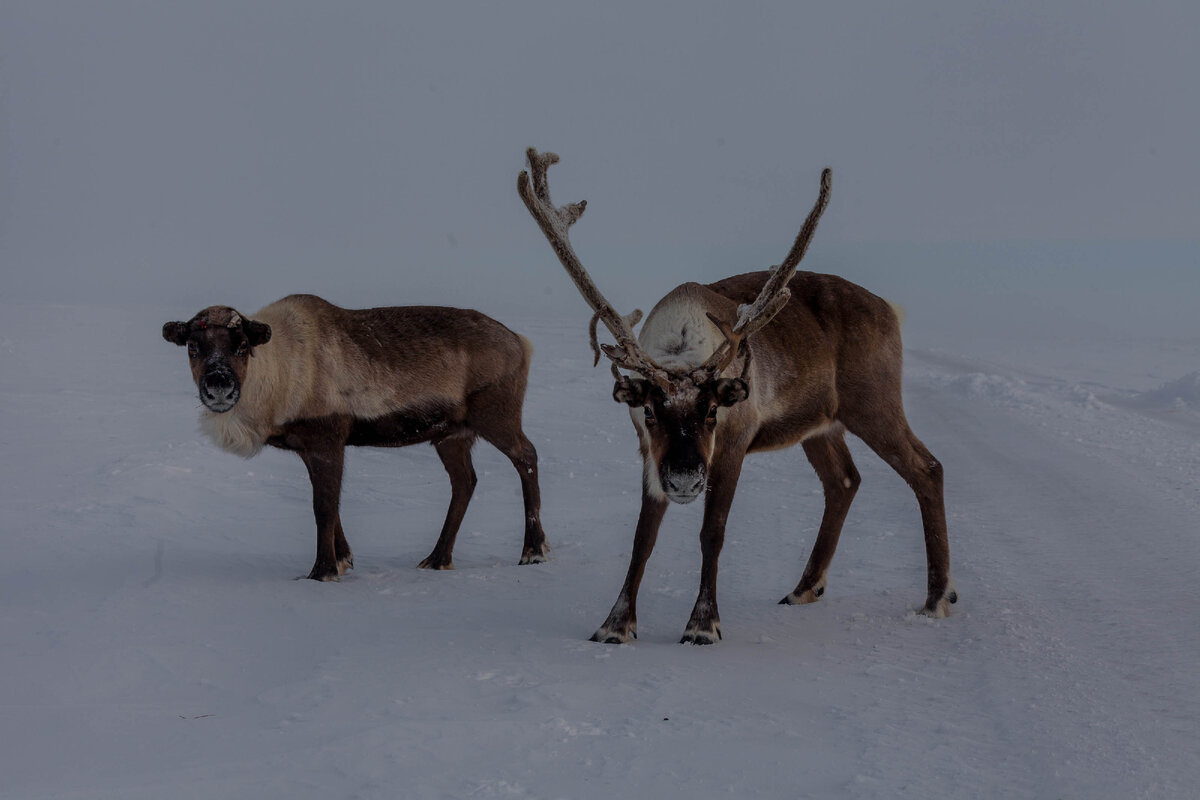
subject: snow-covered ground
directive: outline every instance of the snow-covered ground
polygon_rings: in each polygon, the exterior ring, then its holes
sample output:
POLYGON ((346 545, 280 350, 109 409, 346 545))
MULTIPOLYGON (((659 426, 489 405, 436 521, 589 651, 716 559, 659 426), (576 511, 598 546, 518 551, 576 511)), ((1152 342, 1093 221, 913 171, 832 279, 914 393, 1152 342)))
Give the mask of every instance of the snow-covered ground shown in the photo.
POLYGON ((1200 544, 1200 239, 1200 104, 1194 103, 1200 5, 1193 2, 676 2, 200 2, 2 0, 0 37, 0 799, 359 798, 1189 798, 1200 795, 1200 544), (926 577, 917 504, 902 480, 852 439, 863 480, 821 601, 801 608, 775 604, 797 582, 821 518, 820 486, 799 449, 749 458, 731 514, 719 580, 724 641, 710 648, 678 645, 698 585, 700 504, 671 508, 641 588, 638 642, 612 647, 587 642, 614 601, 627 567, 641 472, 627 412, 611 400, 608 371, 590 367, 585 309, 514 193, 526 146, 562 154, 551 180, 557 202, 590 201, 573 242, 617 309, 644 309, 682 280, 710 281, 778 261, 815 196, 821 166, 834 167, 833 199, 802 268, 840 274, 906 307, 906 399, 913 428, 943 463, 957 604, 944 621, 917 616, 926 577), (273 450, 246 462, 202 440, 184 353, 160 339, 160 325, 219 302, 250 312, 289 292, 314 292, 342 305, 449 304, 479 308, 530 337, 536 349, 524 427, 539 450, 550 563, 519 568, 522 504, 513 467, 486 444, 475 449, 479 482, 448 573, 415 569, 432 547, 449 498, 449 483, 431 447, 350 452, 342 510, 358 568, 338 584, 302 581, 316 550, 309 484, 299 459, 273 450))
MULTIPOLYGON (((294 580, 311 566, 314 544, 308 480, 296 456, 271 450, 248 462, 218 451, 196 432, 197 401, 180 351, 160 340, 159 326, 215 301, 250 306, 237 297, 196 297, 190 306, 0 305, 0 495, 4 551, 0 573, 0 796, 16 798, 907 797, 1191 797, 1200 782, 1200 627, 1196 621, 1200 487, 1200 335, 1191 316, 1146 313, 1147 325, 1113 323, 1124 300, 1047 308, 1037 288, 982 299, 965 286, 905 294, 902 275, 871 285, 908 306, 906 396, 912 426, 945 465, 953 570, 961 598, 950 618, 934 621, 913 612, 924 597, 924 561, 917 506, 907 486, 857 441, 851 442, 863 479, 822 602, 797 608, 775 604, 797 581, 821 515, 819 485, 798 449, 750 458, 729 523, 720 581, 724 641, 712 648, 677 645, 698 585, 700 504, 671 508, 643 584, 637 643, 618 647, 586 641, 607 613, 624 576, 637 510, 640 467, 626 410, 611 401, 607 371, 590 367, 585 313, 547 253, 536 274, 556 285, 555 302, 484 306, 536 344, 525 429, 540 451, 544 523, 554 550, 549 564, 519 567, 522 498, 510 464, 484 443, 475 448, 479 483, 448 573, 414 568, 433 545, 450 490, 431 447, 350 452, 342 512, 358 568, 337 584, 294 580)), ((1193 293, 1195 278, 1160 294, 1193 293)))

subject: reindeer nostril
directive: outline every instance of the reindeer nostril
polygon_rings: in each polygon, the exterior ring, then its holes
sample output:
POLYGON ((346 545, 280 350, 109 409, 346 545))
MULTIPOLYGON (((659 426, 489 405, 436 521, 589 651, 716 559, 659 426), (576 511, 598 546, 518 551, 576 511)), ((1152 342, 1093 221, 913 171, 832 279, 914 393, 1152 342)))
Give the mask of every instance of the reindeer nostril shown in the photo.
POLYGON ((200 387, 202 400, 208 403, 219 403, 223 404, 232 399, 237 391, 237 383, 233 376, 225 371, 213 371, 205 375, 200 387))
POLYGON ((676 473, 666 477, 663 482, 664 488, 669 494, 685 496, 697 495, 703 490, 706 480, 704 474, 686 473, 676 473))

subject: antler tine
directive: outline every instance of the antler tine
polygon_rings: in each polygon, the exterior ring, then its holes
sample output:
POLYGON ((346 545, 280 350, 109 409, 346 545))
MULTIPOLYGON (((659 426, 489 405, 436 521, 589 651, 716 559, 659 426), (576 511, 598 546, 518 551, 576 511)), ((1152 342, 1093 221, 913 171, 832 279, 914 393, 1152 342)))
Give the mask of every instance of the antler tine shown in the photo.
MULTIPOLYGON (((832 171, 827 166, 822 172, 820 179, 820 189, 818 199, 806 219, 791 248, 782 263, 774 269, 755 302, 751 305, 749 314, 739 309, 739 320, 735 328, 744 329, 765 312, 770 296, 789 283, 806 252, 813 236, 820 218, 828 205, 831 189, 832 171)), ((767 322, 769 318, 762 321, 759 327, 767 322)))
POLYGON ((549 196, 547 177, 548 167, 559 162, 560 158, 556 153, 547 152, 539 155, 535 148, 528 148, 526 155, 533 173, 534 187, 537 197, 548 205, 552 205, 549 196))
MULTIPOLYGON (((601 354, 601 347, 598 342, 597 335, 597 325, 601 316, 601 311, 596 311, 591 318, 589 325, 589 342, 593 351, 594 357, 594 367, 598 365, 601 354)), ((641 319, 643 315, 640 309, 636 309, 624 317, 623 321, 628 328, 632 329, 641 319)))
POLYGON ((586 211, 586 200, 555 208, 550 198, 547 175, 548 167, 560 161, 558 155, 550 152, 540 154, 532 147, 526 152, 531 174, 522 170, 518 178, 518 191, 525 204, 583 297, 595 313, 589 328, 589 338, 598 363, 600 349, 616 366, 640 373, 667 391, 671 390, 670 374, 641 350, 631 328, 642 315, 639 310, 625 318, 617 313, 595 285, 570 244, 568 228, 586 211), (596 338, 596 320, 602 321, 617 341, 616 346, 598 345, 596 338))
POLYGON ((741 344, 773 319, 789 300, 791 293, 787 285, 795 274, 799 263, 805 255, 820 218, 828 205, 831 190, 832 170, 827 167, 821 173, 819 196, 783 262, 775 267, 752 304, 738 306, 738 320, 731 326, 710 317, 725 336, 725 341, 693 374, 711 378, 723 371, 735 358, 741 344))

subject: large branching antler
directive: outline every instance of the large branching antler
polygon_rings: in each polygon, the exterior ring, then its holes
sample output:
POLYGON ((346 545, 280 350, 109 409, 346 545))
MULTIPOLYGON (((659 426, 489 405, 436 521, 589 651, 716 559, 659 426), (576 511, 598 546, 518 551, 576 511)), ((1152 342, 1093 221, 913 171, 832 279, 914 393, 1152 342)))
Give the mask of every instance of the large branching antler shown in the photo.
POLYGON ((612 363, 614 376, 621 378, 618 367, 639 373, 668 392, 673 391, 671 375, 640 348, 632 329, 642 315, 638 310, 626 317, 620 315, 600 292, 570 245, 568 229, 586 210, 586 200, 555 208, 550 198, 547 177, 547 168, 560 160, 555 153, 539 153, 532 147, 526 152, 531 172, 522 171, 518 178, 518 191, 524 202, 587 303, 595 312, 589 329, 590 338, 597 363, 601 348, 612 363), (596 320, 604 323, 616 340, 616 345, 598 345, 596 339, 596 320))
POLYGON ((738 307, 738 318, 732 325, 709 314, 710 319, 721 331, 726 339, 703 364, 691 373, 696 382, 710 380, 720 374, 735 358, 743 342, 767 324, 786 304, 792 295, 788 285, 805 253, 814 234, 819 220, 828 204, 831 188, 831 168, 825 168, 821 175, 819 196, 783 262, 774 268, 754 302, 738 307))

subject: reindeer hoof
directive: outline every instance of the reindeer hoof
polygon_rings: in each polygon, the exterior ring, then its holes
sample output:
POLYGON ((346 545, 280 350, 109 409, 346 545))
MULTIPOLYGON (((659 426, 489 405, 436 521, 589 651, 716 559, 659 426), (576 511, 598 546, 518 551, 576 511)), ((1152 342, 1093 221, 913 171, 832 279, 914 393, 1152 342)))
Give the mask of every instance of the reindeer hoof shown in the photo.
POLYGON ((593 642, 608 644, 625 644, 637 638, 636 629, 636 625, 632 625, 623 631, 617 628, 610 628, 606 625, 594 633, 589 640, 593 642))
POLYGON ((689 626, 680 641, 681 644, 705 645, 714 644, 721 640, 722 636, 719 621, 715 621, 706 629, 702 629, 698 626, 689 626))
POLYGON ((534 549, 527 549, 522 555, 519 564, 522 565, 544 563, 548 561, 549 557, 548 553, 551 548, 548 545, 544 544, 539 547, 534 549))
POLYGON ((958 594, 952 582, 950 584, 940 598, 929 598, 920 613, 931 618, 938 619, 947 617, 950 613, 950 605, 957 603, 958 599, 958 594))
POLYGON ((306 578, 309 579, 324 582, 335 582, 340 580, 340 575, 337 566, 331 566, 315 565, 306 578))
POLYGON ((944 599, 933 606, 926 606, 919 612, 923 615, 933 619, 939 619, 947 617, 949 613, 948 603, 944 599))
POLYGON ((452 559, 445 559, 431 555, 418 564, 418 569, 445 570, 451 570, 455 569, 452 559))
POLYGON ((711 634, 703 633, 694 634, 688 633, 681 637, 680 644, 707 645, 716 644, 721 638, 719 632, 714 638, 711 634))
POLYGON ((808 604, 816 602, 822 597, 825 592, 825 586, 816 586, 799 593, 793 592, 783 598, 779 604, 792 605, 797 605, 808 604))
POLYGON ((590 641, 606 644, 623 644, 628 643, 631 639, 624 639, 615 635, 609 634, 600 639, 600 634, 598 633, 590 637, 590 641))
POLYGON ((347 554, 346 556, 340 559, 337 564, 338 576, 345 575, 350 570, 354 568, 353 554, 347 554))

